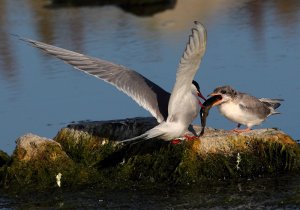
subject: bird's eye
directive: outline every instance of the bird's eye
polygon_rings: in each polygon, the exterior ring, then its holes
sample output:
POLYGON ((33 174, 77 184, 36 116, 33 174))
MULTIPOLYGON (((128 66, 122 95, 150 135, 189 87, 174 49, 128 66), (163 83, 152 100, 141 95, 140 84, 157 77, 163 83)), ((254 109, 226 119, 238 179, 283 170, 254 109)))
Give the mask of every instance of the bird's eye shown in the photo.
POLYGON ((226 94, 226 90, 221 90, 221 92, 220 90, 221 94, 226 94))

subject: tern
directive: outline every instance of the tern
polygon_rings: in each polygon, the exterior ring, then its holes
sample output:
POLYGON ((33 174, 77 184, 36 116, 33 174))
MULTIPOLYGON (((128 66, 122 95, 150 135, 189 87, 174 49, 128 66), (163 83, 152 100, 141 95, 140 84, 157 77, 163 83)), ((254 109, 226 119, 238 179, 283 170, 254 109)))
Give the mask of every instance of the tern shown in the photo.
POLYGON ((221 87, 217 87, 209 96, 221 96, 221 99, 216 101, 212 106, 218 106, 220 113, 230 120, 234 122, 238 123, 237 128, 233 129, 233 131, 238 132, 245 132, 250 131, 253 126, 260 124, 267 119, 270 115, 279 114, 279 112, 275 111, 281 104, 282 99, 257 98, 248 94, 239 92, 229 86, 223 86, 221 87), (239 129, 241 125, 245 125, 247 129, 239 129))
POLYGON ((147 139, 158 138, 164 140, 172 140, 183 136, 188 131, 188 127, 197 116, 202 105, 198 97, 205 99, 201 93, 198 83, 194 79, 196 73, 200 65, 201 61, 206 49, 206 30, 201 23, 196 20, 184 52, 180 60, 176 75, 176 81, 171 94, 160 87, 137 72, 126 67, 103 60, 85 55, 51 45, 41 42, 21 37, 19 39, 28 43, 35 47, 40 49, 47 53, 56 57, 71 65, 75 68, 95 77, 111 84, 129 96, 141 106, 151 113, 157 120, 159 124, 145 133, 137 137, 121 141, 122 142, 129 142, 138 139, 147 139))

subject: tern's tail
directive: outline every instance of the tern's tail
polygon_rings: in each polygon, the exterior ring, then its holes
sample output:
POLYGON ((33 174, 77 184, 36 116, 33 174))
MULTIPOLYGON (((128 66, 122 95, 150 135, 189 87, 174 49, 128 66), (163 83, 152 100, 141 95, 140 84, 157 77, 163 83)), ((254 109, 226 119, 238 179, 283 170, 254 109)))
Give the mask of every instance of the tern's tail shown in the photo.
POLYGON ((142 139, 146 140, 156 138, 161 136, 164 135, 164 132, 158 128, 156 127, 154 127, 143 134, 129 139, 126 139, 119 142, 121 143, 130 142, 140 140, 144 140, 142 139))
POLYGON ((272 109, 276 109, 282 104, 280 103, 285 100, 281 99, 274 99, 264 98, 260 98, 259 100, 264 103, 268 106, 274 108, 272 109))
POLYGON ((142 139, 144 139, 148 136, 147 135, 145 132, 144 134, 128 139, 126 139, 119 142, 122 143, 134 141, 142 139))
POLYGON ((285 101, 282 99, 274 99, 264 98, 260 98, 259 100, 268 106, 271 110, 271 114, 279 114, 281 113, 274 110, 276 109, 280 106, 282 101, 285 101))

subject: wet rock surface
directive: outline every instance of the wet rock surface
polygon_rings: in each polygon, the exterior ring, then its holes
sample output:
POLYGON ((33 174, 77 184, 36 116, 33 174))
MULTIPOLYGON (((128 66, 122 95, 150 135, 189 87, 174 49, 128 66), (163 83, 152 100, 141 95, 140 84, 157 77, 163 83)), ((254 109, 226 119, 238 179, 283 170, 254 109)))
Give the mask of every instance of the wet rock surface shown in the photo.
POLYGON ((81 131, 85 131, 91 135, 110 139, 111 141, 118 140, 118 141, 133 137, 141 134, 152 128, 158 124, 155 118, 150 117, 148 118, 136 118, 116 120, 104 121, 83 121, 71 124, 67 126, 68 129, 72 129, 81 131))
POLYGON ((15 160, 27 162, 28 161, 36 160, 40 158, 42 157, 40 156, 47 156, 51 159, 55 161, 57 158, 62 157, 67 157, 64 151, 62 151, 60 144, 50 139, 45 138, 29 133, 17 139, 16 144, 16 148, 13 155, 15 160))
MULTIPOLYGON (((24 135, 17 140, 16 148, 12 156, 4 155, 0 172, 1 184, 5 189, 16 186, 28 186, 36 188, 59 188, 56 176, 61 172, 61 186, 66 187, 90 184, 105 188, 125 188, 135 186, 146 188, 150 188, 161 185, 182 185, 202 183, 212 179, 224 179, 236 180, 262 176, 277 176, 284 173, 298 172, 300 167, 300 149, 298 144, 285 133, 276 129, 261 129, 239 134, 229 131, 206 128, 205 134, 198 139, 190 141, 183 141, 177 145, 157 139, 147 140, 119 145, 117 141, 139 135, 157 124, 154 118, 135 118, 131 119, 93 122, 80 122, 71 124, 61 129, 53 140, 47 139, 31 134, 24 135)), ((199 132, 202 127, 194 126, 195 131, 199 132)))

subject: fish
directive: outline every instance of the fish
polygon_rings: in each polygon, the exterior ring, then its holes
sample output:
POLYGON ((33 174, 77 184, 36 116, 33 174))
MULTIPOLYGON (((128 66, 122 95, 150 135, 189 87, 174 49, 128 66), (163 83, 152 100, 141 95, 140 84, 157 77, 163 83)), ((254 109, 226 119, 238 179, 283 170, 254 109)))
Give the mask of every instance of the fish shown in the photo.
POLYGON ((214 95, 216 96, 213 96, 209 98, 203 103, 203 107, 201 107, 200 112, 200 117, 202 129, 199 135, 199 136, 203 136, 206 125, 206 120, 209 114, 209 111, 216 102, 222 99, 223 98, 219 95, 214 95))

